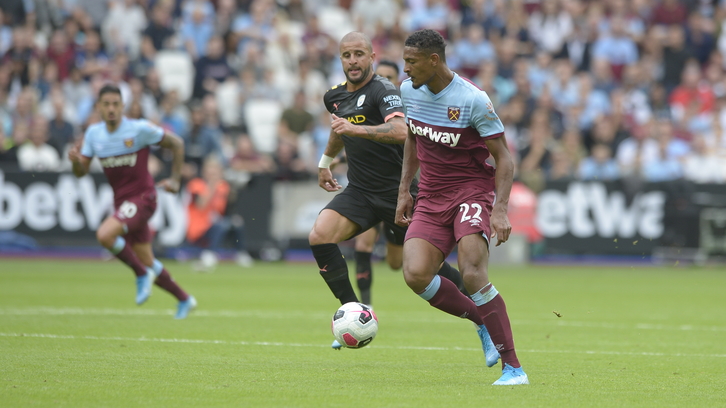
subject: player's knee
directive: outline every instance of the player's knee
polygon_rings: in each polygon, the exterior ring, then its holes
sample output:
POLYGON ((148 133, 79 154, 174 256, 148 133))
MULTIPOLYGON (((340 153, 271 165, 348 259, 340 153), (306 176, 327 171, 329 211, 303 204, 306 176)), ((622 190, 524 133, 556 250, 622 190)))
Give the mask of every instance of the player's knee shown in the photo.
POLYGON ((115 236, 105 229, 99 228, 96 232, 96 238, 99 243, 104 247, 108 248, 112 247, 115 241, 116 236, 115 236))
POLYGON ((314 229, 309 233, 308 239, 310 245, 320 245, 330 243, 334 243, 331 239, 324 234, 321 234, 318 230, 314 229))
POLYGON ((430 282, 433 276, 420 268, 403 267, 403 271, 404 279, 407 285, 416 293, 421 293, 427 286, 430 282))
POLYGON ((391 269, 396 271, 402 268, 402 259, 398 258, 398 259, 389 256, 387 259, 388 264, 391 269))

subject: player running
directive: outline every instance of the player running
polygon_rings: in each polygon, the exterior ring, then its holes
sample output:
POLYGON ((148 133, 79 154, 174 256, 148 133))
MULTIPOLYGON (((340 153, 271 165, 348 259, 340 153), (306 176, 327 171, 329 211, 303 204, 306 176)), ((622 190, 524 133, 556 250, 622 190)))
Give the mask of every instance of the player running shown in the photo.
MULTIPOLYGON (((364 33, 352 32, 342 38, 339 49, 341 60, 347 81, 330 89, 324 96, 324 104, 333 117, 331 133, 324 153, 319 163, 318 176, 320 186, 327 191, 334 192, 342 188, 332 176, 329 166, 335 156, 345 147, 347 156, 349 185, 320 212, 309 235, 309 242, 323 278, 336 298, 343 304, 358 301, 348 276, 348 267, 337 244, 383 222, 387 239, 394 244, 402 246, 406 228, 395 224, 396 198, 400 179, 406 128, 400 94, 396 86, 386 79, 373 73, 372 65, 375 57, 370 40, 364 33)), ((458 271, 442 260, 439 273, 454 281, 461 281, 458 271)), ((415 195, 416 185, 409 179, 409 190, 415 195)), ((342 346, 334 340, 332 347, 338 349, 342 346)))
POLYGON ((404 72, 410 77, 400 85, 408 129, 396 214, 396 223, 409 227, 403 249, 403 271, 406 282, 412 290, 436 308, 458 317, 466 317, 477 325, 480 339, 489 334, 501 356, 503 368, 502 375, 493 385, 528 384, 528 379, 516 356, 511 328, 504 301, 488 278, 489 239, 497 237, 497 246, 507 241, 512 228, 506 213, 513 177, 514 164, 507 147, 502 125, 487 94, 449 69, 446 63, 444 39, 436 31, 427 29, 412 33, 404 43, 404 72), (465 285, 471 296, 464 296, 451 281, 436 274, 438 266, 451 252, 458 242, 458 261, 465 285), (419 195, 415 204, 408 187, 420 166, 419 195), (491 155, 495 159, 496 169, 484 161, 491 155))
POLYGON ((184 155, 184 143, 178 136, 144 120, 133 120, 122 116, 123 105, 119 88, 106 84, 99 92, 97 104, 103 122, 91 125, 87 129, 80 149, 75 145, 68 153, 73 166, 73 172, 78 178, 87 175, 93 157, 98 156, 114 193, 114 214, 106 218, 95 233, 100 243, 135 272, 137 286, 136 303, 141 305, 149 298, 154 283, 177 298, 179 302, 175 318, 180 319, 186 318, 190 311, 195 308, 197 303, 194 297, 186 293, 172 278, 161 262, 154 257, 151 245, 152 238, 148 223, 156 208, 156 192, 153 180, 147 168, 150 145, 158 145, 173 150, 172 176, 162 181, 158 185, 171 193, 178 193, 180 186, 180 176, 184 155))

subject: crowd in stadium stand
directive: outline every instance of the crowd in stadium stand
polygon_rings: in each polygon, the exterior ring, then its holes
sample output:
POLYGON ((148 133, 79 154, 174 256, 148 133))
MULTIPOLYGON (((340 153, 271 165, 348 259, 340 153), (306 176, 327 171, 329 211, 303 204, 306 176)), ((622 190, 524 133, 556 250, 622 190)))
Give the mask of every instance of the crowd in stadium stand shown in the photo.
MULTIPOLYGON (((109 82, 120 86, 128 117, 144 118, 176 132, 186 140, 186 179, 197 176, 204 158, 215 154, 231 179, 269 172, 277 180, 315 180, 317 162, 328 138, 330 118, 321 103, 324 91, 345 79, 338 59, 337 42, 347 31, 360 30, 371 36, 377 57, 402 63, 403 42, 408 33, 425 27, 437 30, 448 40, 447 64, 487 92, 506 128, 507 139, 517 162, 517 177, 536 192, 549 180, 612 180, 631 176, 647 181, 689 179, 698 182, 726 183, 726 22, 726 0, 265 0, 3 0, 0 8, 0 170, 64 171, 70 168, 66 152, 89 124, 99 120, 93 106, 99 88, 109 82)), ((151 159, 150 168, 159 177, 168 172, 169 158, 159 149, 151 159)))

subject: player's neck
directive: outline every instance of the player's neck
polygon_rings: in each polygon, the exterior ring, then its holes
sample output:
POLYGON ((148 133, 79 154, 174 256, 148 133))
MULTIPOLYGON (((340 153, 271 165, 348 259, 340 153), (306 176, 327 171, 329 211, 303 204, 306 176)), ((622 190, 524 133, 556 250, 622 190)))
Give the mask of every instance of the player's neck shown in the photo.
POLYGON ((428 89, 433 93, 437 94, 447 87, 453 80, 455 74, 445 65, 441 70, 437 71, 433 78, 426 84, 428 89))
POLYGON ((359 83, 355 84, 354 84, 349 81, 346 82, 346 90, 349 92, 354 92, 362 88, 369 83, 372 79, 375 73, 371 71, 367 78, 363 81, 359 83))

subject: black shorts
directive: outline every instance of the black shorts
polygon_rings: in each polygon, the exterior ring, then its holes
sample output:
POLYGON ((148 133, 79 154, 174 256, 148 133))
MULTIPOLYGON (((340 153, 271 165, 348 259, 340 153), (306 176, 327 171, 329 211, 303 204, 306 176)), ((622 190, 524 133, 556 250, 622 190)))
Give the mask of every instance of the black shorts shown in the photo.
POLYGON ((354 188, 347 187, 344 191, 334 197, 324 209, 330 209, 337 212, 357 224, 361 228, 355 235, 362 233, 382 222, 384 223, 383 231, 388 242, 397 245, 403 245, 407 228, 396 225, 394 222, 397 202, 397 197, 392 195, 388 196, 364 193, 354 188))

